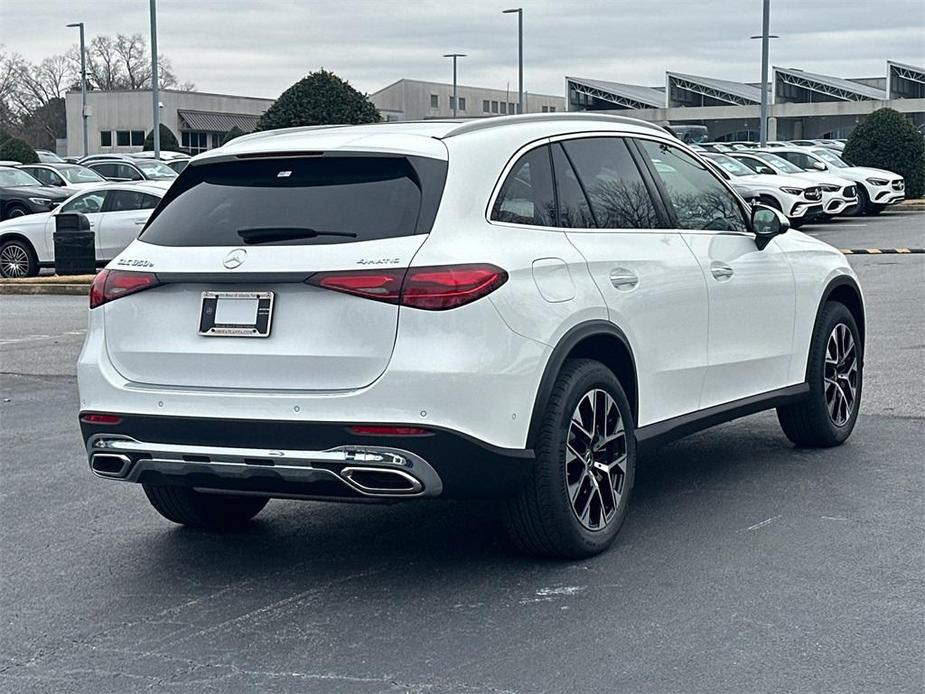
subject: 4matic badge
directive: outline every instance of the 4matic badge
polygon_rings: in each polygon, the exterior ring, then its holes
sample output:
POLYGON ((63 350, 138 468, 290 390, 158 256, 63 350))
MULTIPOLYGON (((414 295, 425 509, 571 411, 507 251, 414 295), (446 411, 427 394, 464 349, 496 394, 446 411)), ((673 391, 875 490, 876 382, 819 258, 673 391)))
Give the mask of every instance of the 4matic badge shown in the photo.
POLYGON ((381 258, 379 259, 361 259, 357 261, 357 264, 362 265, 377 265, 396 264, 400 262, 400 258, 381 258))

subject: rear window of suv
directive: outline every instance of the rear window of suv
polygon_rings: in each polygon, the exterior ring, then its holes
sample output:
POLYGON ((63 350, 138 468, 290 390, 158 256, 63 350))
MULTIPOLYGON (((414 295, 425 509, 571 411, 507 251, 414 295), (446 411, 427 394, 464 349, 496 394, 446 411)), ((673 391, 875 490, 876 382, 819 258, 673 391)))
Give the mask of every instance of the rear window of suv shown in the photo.
POLYGON ((266 158, 189 166, 170 189, 140 238, 147 243, 171 246, 311 245, 364 241, 430 232, 446 178, 446 162, 422 157, 386 156, 324 156, 266 158))

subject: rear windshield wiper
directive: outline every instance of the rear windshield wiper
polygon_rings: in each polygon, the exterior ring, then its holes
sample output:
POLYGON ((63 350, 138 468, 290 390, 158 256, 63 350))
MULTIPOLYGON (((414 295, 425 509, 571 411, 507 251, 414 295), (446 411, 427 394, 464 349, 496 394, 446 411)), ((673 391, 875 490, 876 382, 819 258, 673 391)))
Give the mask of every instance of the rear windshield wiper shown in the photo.
POLYGON ((236 230, 239 236, 246 244, 255 244, 309 238, 314 238, 320 236, 331 236, 351 238, 357 238, 357 233, 347 232, 320 230, 304 227, 258 227, 256 228, 243 228, 236 230))

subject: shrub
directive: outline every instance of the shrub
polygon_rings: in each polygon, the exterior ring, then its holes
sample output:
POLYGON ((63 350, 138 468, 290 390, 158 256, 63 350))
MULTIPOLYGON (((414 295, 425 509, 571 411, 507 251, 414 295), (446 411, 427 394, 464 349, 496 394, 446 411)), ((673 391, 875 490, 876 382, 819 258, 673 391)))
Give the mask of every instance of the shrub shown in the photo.
POLYGON ((378 111, 368 98, 331 72, 322 70, 312 73, 283 92, 277 100, 258 120, 257 130, 264 130, 309 125, 332 124, 358 124, 378 122, 380 118, 378 111))
POLYGON ((226 144, 232 140, 245 134, 238 126, 234 126, 223 136, 221 143, 222 145, 226 144))
POLYGON ((14 137, 7 136, 3 139, 0 139, 0 160, 8 160, 17 161, 23 164, 39 163, 39 159, 35 151, 29 144, 22 140, 14 137))
MULTIPOLYGON (((160 149, 163 151, 178 151, 180 147, 177 138, 168 127, 162 123, 159 124, 160 140, 160 149)), ((143 150, 150 151, 154 149, 153 129, 145 137, 143 145, 143 150)))
POLYGON ((852 165, 873 167, 888 170, 903 176, 905 180, 906 196, 910 198, 922 197, 925 192, 925 140, 912 123, 901 114, 893 109, 885 108, 876 111, 869 116, 852 131, 844 151, 844 156, 852 165))

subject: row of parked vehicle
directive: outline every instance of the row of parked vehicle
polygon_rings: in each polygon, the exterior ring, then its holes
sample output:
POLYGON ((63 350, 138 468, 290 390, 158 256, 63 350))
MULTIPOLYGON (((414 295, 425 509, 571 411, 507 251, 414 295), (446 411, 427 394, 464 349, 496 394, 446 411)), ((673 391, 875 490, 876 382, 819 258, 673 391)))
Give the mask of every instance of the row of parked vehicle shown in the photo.
POLYGON ((905 198, 905 184, 902 176, 887 170, 853 166, 842 158, 844 142, 835 140, 799 140, 792 142, 769 142, 763 147, 744 142, 720 143, 698 143, 691 146, 748 200, 772 206, 785 214, 794 228, 811 221, 821 221, 844 215, 877 214, 890 205, 898 203, 905 198))

